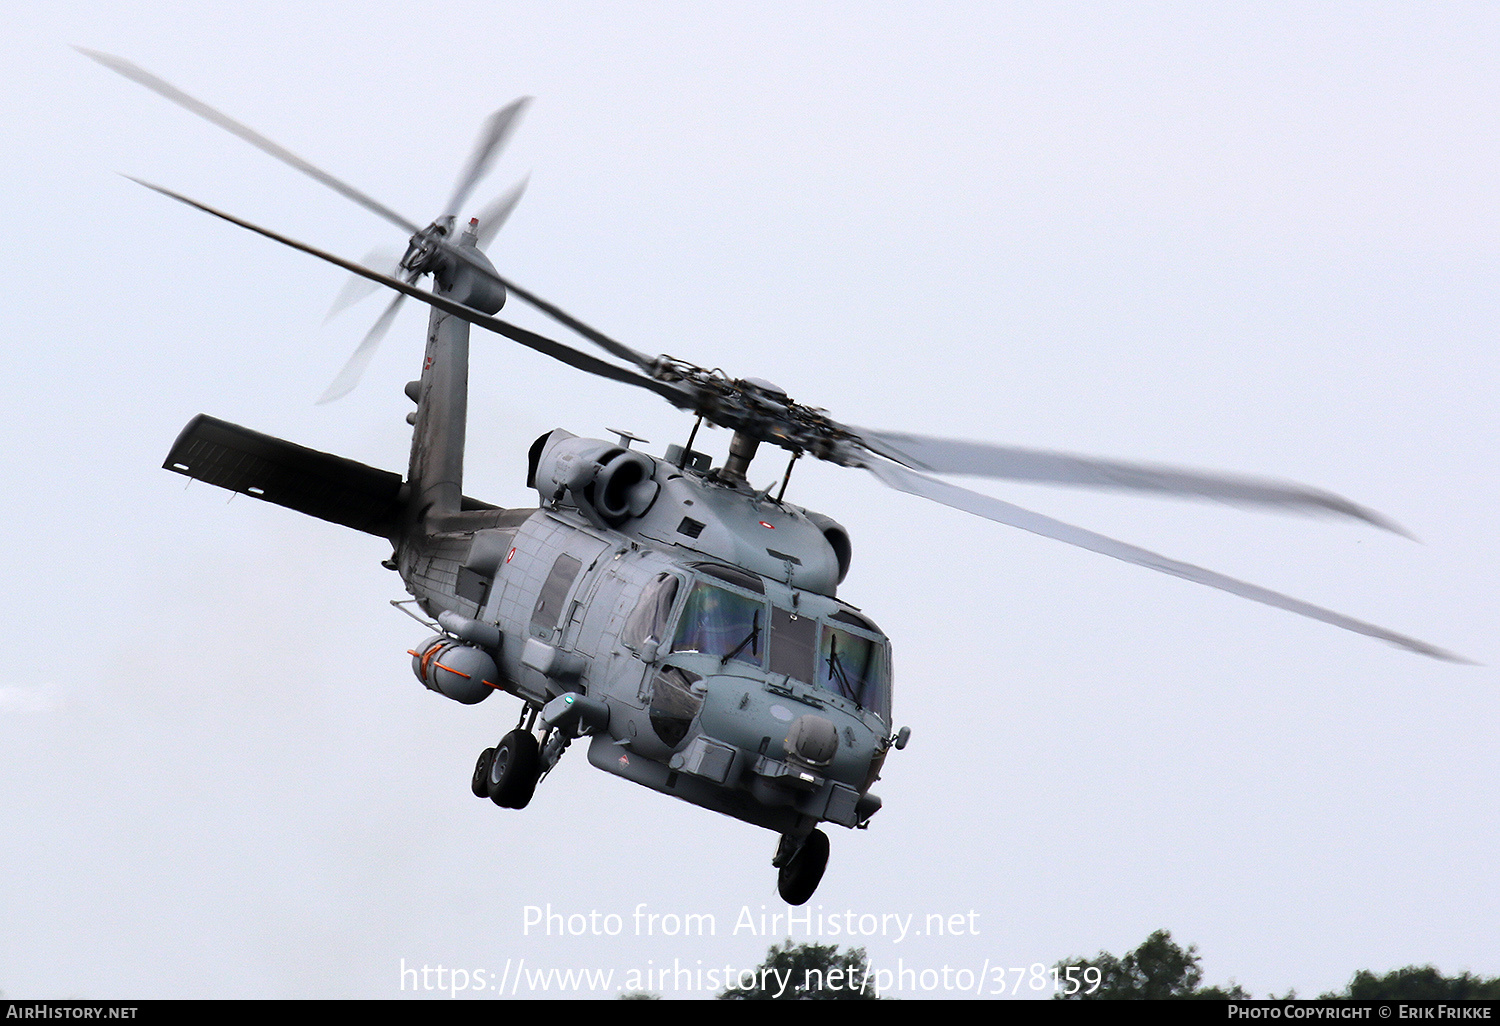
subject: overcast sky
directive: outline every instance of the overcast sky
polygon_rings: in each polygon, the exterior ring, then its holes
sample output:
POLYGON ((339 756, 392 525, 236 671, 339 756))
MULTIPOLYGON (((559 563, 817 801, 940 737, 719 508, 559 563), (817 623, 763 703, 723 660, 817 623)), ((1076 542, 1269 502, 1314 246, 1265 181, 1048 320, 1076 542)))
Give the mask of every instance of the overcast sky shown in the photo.
MULTIPOLYGON (((43 3, 8 13, 0 172, 6 324, 4 668, 0 692, 0 992, 17 998, 431 997, 404 964, 484 987, 524 971, 608 970, 605 987, 704 997, 788 934, 770 863, 777 837, 596 772, 577 745, 521 813, 474 800, 466 783, 475 756, 514 724, 515 699, 463 708, 421 688, 405 654, 423 630, 386 603, 404 594, 378 541, 159 470, 176 432, 199 411, 392 470, 407 465, 404 384, 418 369, 425 315, 409 303, 359 390, 335 405, 313 406, 379 310, 378 299, 323 324, 342 272, 145 191, 115 172, 143 177, 352 258, 405 239, 367 212, 69 49, 71 43, 130 58, 422 223, 439 212, 484 116, 521 94, 537 98, 475 207, 529 172, 530 191, 490 253, 503 272, 634 347, 770 380, 849 423, 1291 478, 1340 493, 1393 517, 1421 543, 1363 526, 1199 504, 994 485, 993 495, 1410 634, 1489 666, 1456 666, 898 494, 857 472, 799 463, 788 497, 845 523, 855 564, 841 591, 894 639, 897 722, 913 730, 876 788, 886 804, 866 832, 831 828, 831 866, 793 939, 864 946, 903 998, 996 990, 994 972, 1134 947, 1159 927, 1200 948, 1207 981, 1307 996, 1342 987, 1353 971, 1421 964, 1500 975, 1497 779, 1497 349, 1500 285, 1500 11, 1486 3, 367 3, 43 3), (550 908, 584 935, 547 937, 526 910, 550 908), (685 915, 716 925, 714 936, 662 936, 685 915), (645 977, 667 967, 719 977, 645 977), (929 915, 963 932, 931 936, 929 915)), ((584 376, 492 336, 475 336, 467 492, 523 506, 525 447, 544 430, 633 431, 658 453, 691 423, 651 395, 584 376)), ((566 989, 527 978, 516 993, 539 997, 566 989)), ((751 471, 766 484, 783 469, 772 456, 751 471)))

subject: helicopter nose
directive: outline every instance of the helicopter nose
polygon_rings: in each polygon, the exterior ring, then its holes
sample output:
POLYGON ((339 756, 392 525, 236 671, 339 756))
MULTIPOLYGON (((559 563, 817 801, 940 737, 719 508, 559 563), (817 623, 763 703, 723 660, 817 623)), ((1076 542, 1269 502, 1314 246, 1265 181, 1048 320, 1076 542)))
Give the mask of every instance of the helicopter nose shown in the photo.
POLYGON ((784 748, 788 756, 815 769, 826 769, 831 763, 838 747, 838 730, 827 717, 814 714, 804 714, 793 723, 784 742, 784 748))

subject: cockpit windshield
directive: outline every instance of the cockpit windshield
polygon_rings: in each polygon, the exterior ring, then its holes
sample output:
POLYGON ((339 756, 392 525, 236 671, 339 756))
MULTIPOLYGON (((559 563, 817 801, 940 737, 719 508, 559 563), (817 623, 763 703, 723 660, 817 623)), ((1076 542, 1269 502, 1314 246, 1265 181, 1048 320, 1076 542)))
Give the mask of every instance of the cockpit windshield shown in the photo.
MULTIPOLYGON (((750 596, 702 579, 693 583, 680 613, 670 649, 674 653, 695 653, 717 657, 724 664, 734 661, 770 671, 840 697, 887 720, 890 715, 890 669, 887 643, 876 625, 846 608, 835 611, 828 622, 771 604, 759 596, 750 596)), ((658 594, 655 609, 670 604, 670 594, 658 594)))
POLYGON ((693 586, 683 610, 672 646, 672 652, 696 652, 760 666, 764 664, 764 607, 761 601, 700 581, 693 586))
POLYGON ((779 607, 772 607, 772 631, 770 649, 770 669, 775 673, 783 673, 796 680, 811 684, 816 682, 816 651, 819 625, 816 620, 779 607))

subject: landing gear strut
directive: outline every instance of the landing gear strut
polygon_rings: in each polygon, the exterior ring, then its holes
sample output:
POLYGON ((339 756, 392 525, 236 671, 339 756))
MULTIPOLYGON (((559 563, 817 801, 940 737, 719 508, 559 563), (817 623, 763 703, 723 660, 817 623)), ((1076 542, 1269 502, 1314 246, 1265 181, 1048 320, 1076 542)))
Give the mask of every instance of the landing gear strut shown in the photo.
POLYGON ((821 830, 815 829, 799 843, 790 835, 783 835, 773 865, 779 867, 778 890, 782 899, 791 905, 802 905, 810 899, 818 886, 826 868, 829 851, 829 840, 821 830))

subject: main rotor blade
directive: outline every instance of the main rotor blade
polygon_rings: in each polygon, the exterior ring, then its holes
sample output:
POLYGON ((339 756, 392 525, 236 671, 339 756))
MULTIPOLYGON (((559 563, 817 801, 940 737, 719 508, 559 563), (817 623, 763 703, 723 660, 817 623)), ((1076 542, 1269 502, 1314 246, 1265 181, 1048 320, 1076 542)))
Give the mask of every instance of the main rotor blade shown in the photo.
POLYGON ((372 198, 299 157, 264 136, 128 61, 116 56, 75 46, 82 54, 165 97, 175 103, 236 135, 279 160, 299 170, 394 224, 409 234, 415 234, 420 230, 416 225, 372 198))
POLYGON ((1244 476, 1209 473, 968 441, 930 437, 852 427, 870 450, 913 469, 942 474, 955 474, 1096 488, 1156 492, 1169 495, 1201 497, 1239 504, 1271 506, 1304 513, 1329 513, 1351 517, 1411 538, 1409 532, 1382 515, 1335 494, 1305 486, 1244 476))
POLYGON ((1179 561, 1053 519, 994 498, 926 477, 899 465, 880 459, 871 459, 864 467, 888 486, 1005 524, 1243 597, 1389 642, 1416 653, 1446 661, 1471 664, 1470 660, 1421 641, 1226 575, 1179 561))
POLYGON ((125 175, 138 184, 231 223, 318 258, 494 332, 577 369, 609 379, 637 386, 653 392, 680 407, 690 407, 693 401, 685 392, 668 383, 653 380, 628 369, 616 366, 530 331, 500 320, 451 300, 259 226, 157 185, 125 175))
POLYGON ((654 359, 615 340, 578 320, 559 308, 501 276, 496 275, 497 280, 510 292, 553 319, 595 343, 613 355, 632 363, 644 370, 650 370, 654 364, 654 359))
POLYGON ((332 402, 348 394, 357 386, 379 345, 393 322, 402 302, 406 298, 405 294, 398 293, 369 330, 362 341, 338 375, 316 402, 320 405, 332 402))
POLYGON ((475 247, 484 252, 505 223, 523 195, 529 182, 528 176, 481 210, 477 216, 478 227, 475 247))
POLYGON ((491 115, 482 127, 468 164, 457 180, 454 193, 445 207, 443 218, 439 218, 439 224, 448 217, 456 216, 472 190, 489 168, 496 154, 508 138, 522 112, 531 101, 531 97, 522 97, 491 115))

